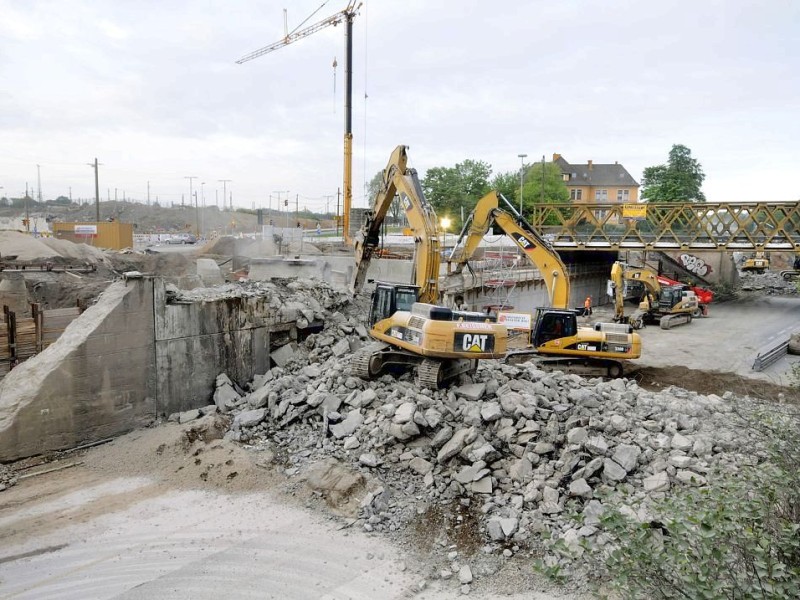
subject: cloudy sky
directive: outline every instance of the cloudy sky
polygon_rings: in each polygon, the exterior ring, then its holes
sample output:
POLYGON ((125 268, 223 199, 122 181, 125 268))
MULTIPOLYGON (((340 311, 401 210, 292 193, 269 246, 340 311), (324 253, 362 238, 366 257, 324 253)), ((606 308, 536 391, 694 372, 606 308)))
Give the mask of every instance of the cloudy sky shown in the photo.
MULTIPOLYGON (((412 164, 420 172, 470 159, 487 161, 496 173, 519 170, 521 152, 534 161, 558 152, 571 162, 622 163, 639 182, 645 167, 665 162, 672 144, 685 144, 701 163, 707 176, 704 188, 709 201, 798 200, 797 174, 800 163, 800 3, 795 0, 589 1, 366 0, 354 24, 354 206, 365 206, 364 185, 385 163, 396 144, 409 144, 412 164)), ((290 31, 320 7, 322 0, 129 0, 0 0, 0 187, 0 195, 21 196, 27 183, 36 193, 38 164, 43 197, 94 198, 93 169, 86 164, 99 158, 101 197, 145 199, 149 180, 151 197, 163 203, 189 201, 189 175, 208 203, 221 201, 224 178, 236 206, 278 206, 276 192, 314 210, 333 209, 342 180, 344 28, 330 27, 241 66, 234 61, 283 37, 285 6, 290 31)), ((305 23, 309 25, 344 8, 348 0, 331 0, 305 23)))

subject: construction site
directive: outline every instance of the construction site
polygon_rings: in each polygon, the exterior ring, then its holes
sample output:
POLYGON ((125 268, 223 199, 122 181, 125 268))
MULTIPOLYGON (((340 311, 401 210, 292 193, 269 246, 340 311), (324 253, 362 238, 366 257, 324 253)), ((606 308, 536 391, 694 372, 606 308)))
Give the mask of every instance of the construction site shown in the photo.
POLYGON ((236 597, 307 598, 593 598, 593 559, 613 550, 616 543, 604 529, 604 513, 615 509, 640 523, 654 522, 650 506, 683 489, 703 489, 721 475, 758 465, 761 443, 748 416, 762 410, 796 420, 800 303, 792 261, 799 246, 796 205, 766 207, 784 213, 786 228, 762 230, 718 215, 735 213, 735 207, 672 208, 705 214, 716 227, 683 228, 677 245, 665 226, 655 238, 620 214, 588 228, 575 219, 559 228, 526 221, 494 191, 479 201, 459 236, 442 232, 400 145, 389 160, 380 192, 345 239, 292 239, 289 231, 265 225, 259 235, 177 245, 144 242, 118 251, 15 231, 0 231, 0 298, 5 318, 0 327, 0 590, 9 598, 163 597, 210 598, 236 588, 236 597), (388 207, 402 200, 410 230, 404 235, 380 235, 388 207), (748 246, 772 249, 769 264, 747 269, 748 246))

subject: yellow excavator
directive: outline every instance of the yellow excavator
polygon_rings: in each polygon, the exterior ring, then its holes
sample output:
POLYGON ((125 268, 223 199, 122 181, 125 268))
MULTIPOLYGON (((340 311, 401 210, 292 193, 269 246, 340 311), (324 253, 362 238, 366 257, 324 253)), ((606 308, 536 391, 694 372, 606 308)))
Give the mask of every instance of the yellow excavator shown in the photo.
POLYGON ((762 274, 769 269, 770 264, 768 255, 762 251, 758 251, 745 260, 741 268, 742 271, 754 272, 760 274, 762 274))
POLYGON ((629 324, 635 329, 639 329, 648 323, 658 323, 662 329, 669 329, 682 324, 691 323, 693 317, 702 316, 702 310, 695 292, 683 285, 661 286, 657 273, 646 267, 634 267, 618 261, 611 266, 611 281, 614 288, 615 306, 614 321, 629 324), (638 309, 631 315, 624 315, 624 290, 626 282, 637 282, 642 284, 644 291, 638 309))
MULTIPOLYGON (((505 198, 493 191, 483 197, 469 216, 455 246, 447 259, 449 276, 460 274, 472 257, 486 234, 494 226, 499 227, 517 246, 542 276, 548 292, 550 307, 537 307, 533 312, 529 337, 525 348, 513 350, 510 354, 533 355, 540 364, 557 367, 577 365, 602 370, 610 377, 620 377, 624 371, 622 361, 639 358, 641 354, 641 339, 629 326, 617 323, 597 323, 592 327, 578 326, 576 310, 568 308, 570 293, 570 282, 565 265, 558 254, 513 207, 505 198), (509 212, 499 207, 500 198, 504 201, 509 212)), ((502 311, 499 316, 502 321, 502 311)))
POLYGON ((369 317, 370 336, 377 341, 356 353, 351 364, 351 373, 369 381, 385 374, 415 370, 417 385, 435 389, 458 376, 476 369, 478 359, 502 358, 506 356, 508 332, 506 326, 497 323, 497 317, 476 312, 455 310, 437 304, 439 293, 439 273, 441 261, 438 222, 435 212, 424 196, 416 171, 408 167, 407 146, 397 146, 383 172, 381 186, 359 232, 354 238, 355 267, 350 291, 355 294, 363 288, 372 256, 378 247, 381 227, 391 204, 396 199, 401 203, 415 240, 412 284, 377 282, 372 296, 369 317))

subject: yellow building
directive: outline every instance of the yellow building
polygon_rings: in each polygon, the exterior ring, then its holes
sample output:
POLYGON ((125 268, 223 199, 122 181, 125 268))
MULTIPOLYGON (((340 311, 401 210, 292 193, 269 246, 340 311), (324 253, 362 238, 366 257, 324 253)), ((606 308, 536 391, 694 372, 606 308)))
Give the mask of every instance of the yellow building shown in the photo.
POLYGON ((556 153, 553 157, 553 162, 559 166, 564 181, 570 193, 570 201, 576 203, 605 204, 624 204, 637 203, 639 199, 639 185, 622 165, 616 162, 612 164, 595 164, 591 159, 585 164, 570 164, 561 155, 556 153))
POLYGON ((117 250, 133 247, 133 225, 129 223, 113 222, 51 223, 54 238, 67 240, 77 243, 82 243, 101 248, 117 250))

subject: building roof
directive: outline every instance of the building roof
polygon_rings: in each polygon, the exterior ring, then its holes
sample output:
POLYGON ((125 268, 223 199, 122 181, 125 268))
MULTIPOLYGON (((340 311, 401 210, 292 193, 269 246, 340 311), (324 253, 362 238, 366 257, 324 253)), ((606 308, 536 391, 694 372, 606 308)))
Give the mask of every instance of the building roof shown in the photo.
POLYGON ((596 164, 591 161, 585 164, 572 164, 568 162, 559 154, 554 154, 554 161, 564 174, 568 174, 571 178, 565 183, 569 186, 640 186, 622 165, 617 163, 611 164, 596 164))

